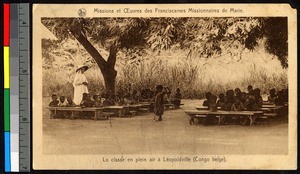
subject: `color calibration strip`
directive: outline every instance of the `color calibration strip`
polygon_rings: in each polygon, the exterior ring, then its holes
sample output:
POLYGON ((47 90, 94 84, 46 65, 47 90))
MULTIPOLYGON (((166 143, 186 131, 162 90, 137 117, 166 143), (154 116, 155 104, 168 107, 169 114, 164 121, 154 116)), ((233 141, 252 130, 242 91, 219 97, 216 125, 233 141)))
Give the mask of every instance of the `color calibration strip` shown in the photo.
POLYGON ((4 43, 4 96, 4 138, 5 158, 4 156, 5 164, 5 172, 30 172, 30 94, 30 43, 29 22, 30 24, 29 13, 29 4, 19 3, 21 4, 4 4, 4 43))
POLYGON ((19 50, 19 35, 18 6, 17 4, 10 4, 10 137, 11 145, 10 143, 11 157, 11 172, 15 172, 19 171, 19 50))
POLYGON ((4 61, 4 111, 4 151, 5 155, 4 159, 5 163, 5 171, 7 172, 11 172, 11 162, 10 143, 11 145, 10 136, 10 59, 9 55, 10 51, 9 52, 10 46, 10 16, 10 5, 8 4, 4 4, 4 26, 3 24, 4 30, 3 28, 4 34, 4 42, 3 40, 4 48, 4 61))

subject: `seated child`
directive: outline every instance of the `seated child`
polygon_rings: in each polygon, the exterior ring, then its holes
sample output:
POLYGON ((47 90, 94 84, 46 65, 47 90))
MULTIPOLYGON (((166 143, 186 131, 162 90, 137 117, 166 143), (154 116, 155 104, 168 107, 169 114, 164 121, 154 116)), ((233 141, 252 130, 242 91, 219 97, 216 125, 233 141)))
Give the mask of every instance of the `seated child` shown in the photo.
POLYGON ((263 101, 262 97, 260 93, 260 89, 259 88, 255 88, 254 90, 254 94, 256 105, 257 103, 258 108, 261 108, 263 103, 263 101))
POLYGON ((180 88, 177 88, 176 91, 174 98, 174 104, 175 108, 179 108, 180 106, 181 101, 182 97, 182 94, 180 92, 180 88))
POLYGON ((57 107, 59 103, 58 96, 55 94, 52 95, 52 100, 49 104, 50 107, 57 107))
POLYGON ((288 88, 284 88, 286 89, 283 89, 283 96, 284 102, 288 102, 288 96, 289 98, 288 93, 288 88))
POLYGON ((75 107, 76 105, 73 101, 73 100, 70 96, 69 98, 68 96, 67 101, 66 107, 75 107))
POLYGON ((209 101, 212 94, 210 92, 206 92, 205 95, 206 100, 203 101, 203 106, 207 106, 208 108, 209 104, 209 101))
POLYGON ((116 101, 115 103, 115 96, 112 92, 109 96, 109 101, 110 105, 115 105, 116 101))
POLYGON ((93 107, 93 101, 91 99, 90 94, 86 93, 83 94, 83 99, 80 104, 81 107, 93 107))
POLYGON ((277 97, 276 95, 276 91, 275 88, 271 88, 273 89, 270 89, 268 98, 268 102, 274 102, 277 97))
MULTIPOLYGON (((67 97, 67 102, 65 107, 75 107, 76 105, 73 101, 72 97, 67 97)), ((71 117, 72 119, 76 117, 75 116, 71 114, 73 113, 70 111, 66 111, 64 112, 65 116, 71 117)), ((72 114, 76 114, 78 113, 74 113, 72 114)))
POLYGON ((232 105, 231 110, 234 111, 242 111, 244 109, 241 102, 240 103, 240 98, 239 97, 235 97, 234 102, 232 105))
POLYGON ((226 110, 231 110, 231 107, 234 102, 234 91, 232 90, 228 90, 227 92, 226 90, 226 95, 225 99, 226 105, 226 110))
POLYGON ((166 93, 169 100, 171 93, 171 89, 170 91, 169 87, 164 88, 166 89, 166 93))
POLYGON ((100 96, 101 99, 101 103, 103 103, 106 98, 106 93, 104 92, 102 93, 101 94, 101 98, 100 96))
POLYGON ((248 85, 247 90, 248 88, 248 95, 250 91, 253 90, 253 86, 252 85, 248 85))
POLYGON ((128 91, 128 93, 124 95, 124 104, 127 105, 133 104, 133 102, 130 94, 128 91))
POLYGON ((255 96, 251 94, 253 93, 251 91, 250 94, 249 94, 247 99, 246 100, 245 105, 245 109, 249 111, 257 111, 258 109, 258 107, 256 103, 255 96))
POLYGON ((141 98, 143 101, 147 101, 148 97, 148 95, 146 89, 142 89, 141 92, 141 98))
POLYGON ((58 106, 61 107, 65 107, 67 103, 65 99, 65 96, 60 96, 59 101, 59 102, 58 106))
POLYGON ((165 87, 164 87, 162 92, 164 95, 164 102, 165 104, 170 103, 171 103, 170 98, 169 100, 169 95, 167 94, 170 94, 168 89, 165 87))
POLYGON ((149 93, 149 97, 150 101, 154 101, 155 96, 155 92, 154 91, 150 89, 149 93))
POLYGON ((110 106, 109 95, 107 92, 105 95, 104 93, 104 99, 102 103, 103 106, 110 106))
MULTIPOLYGON (((234 100, 234 102, 231 107, 231 111, 243 111, 244 109, 244 107, 239 97, 235 97, 234 100)), ((235 116, 233 116, 229 119, 227 119, 227 121, 232 123, 234 124, 236 124, 242 121, 239 119, 243 119, 239 116, 233 115, 235 116)))
POLYGON ((235 93, 235 97, 240 97, 241 93, 241 90, 239 88, 235 88, 234 93, 235 93))
POLYGON ((211 95, 209 99, 209 111, 214 111, 212 112, 217 111, 217 105, 216 104, 217 100, 217 96, 213 95, 211 95))
POLYGON ((277 92, 277 97, 274 101, 275 105, 284 105, 285 100, 284 97, 284 92, 285 91, 281 90, 277 92))
POLYGON ((138 103, 139 102, 139 98, 137 90, 133 90, 131 96, 132 99, 134 103, 138 103))
MULTIPOLYGON (((60 96, 59 98, 59 102, 58 106, 61 107, 65 107, 67 103, 66 98, 65 100, 65 96, 60 96)), ((63 117, 64 118, 66 116, 67 112, 65 111, 57 111, 57 116, 59 117, 63 117)))
MULTIPOLYGON (((55 94, 52 95, 52 100, 49 104, 50 107, 57 107, 59 103, 58 96, 55 94)), ((50 113, 50 118, 52 118, 56 117, 55 112, 56 111, 51 110, 50 113)))
POLYGON ((93 95, 93 106, 96 107, 101 107, 101 100, 99 95, 93 95))
POLYGON ((242 104, 245 104, 246 100, 247 94, 246 92, 242 92, 241 95, 240 99, 242 104))
POLYGON ((219 100, 217 102, 217 107, 221 107, 221 110, 226 110, 226 108, 225 95, 222 93, 220 93, 219 96, 219 100))
MULTIPOLYGON (((209 96, 208 105, 208 107, 209 111, 214 112, 218 111, 217 110, 216 101, 217 103, 217 96, 216 96, 212 94, 209 96)), ((216 116, 211 115, 210 116, 206 118, 205 122, 207 123, 205 124, 211 124, 213 121, 215 117, 216 116)))

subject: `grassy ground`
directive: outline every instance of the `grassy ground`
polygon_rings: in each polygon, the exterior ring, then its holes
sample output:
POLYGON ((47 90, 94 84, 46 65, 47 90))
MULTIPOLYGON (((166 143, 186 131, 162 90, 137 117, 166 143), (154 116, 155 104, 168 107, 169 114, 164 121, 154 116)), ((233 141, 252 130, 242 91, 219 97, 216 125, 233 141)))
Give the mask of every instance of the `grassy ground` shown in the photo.
POLYGON ((197 105, 203 103, 199 100, 185 100, 183 109, 165 111, 162 122, 153 122, 153 114, 149 113, 139 116, 128 118, 113 118, 110 120, 101 120, 77 119, 73 120, 65 119, 49 119, 49 113, 45 107, 43 109, 43 154, 105 154, 110 155, 119 154, 157 154, 180 155, 205 154, 244 155, 278 155, 287 154, 288 150, 288 127, 287 118, 281 118, 272 120, 268 123, 251 126, 229 125, 216 125, 206 126, 199 124, 193 125, 189 125, 188 116, 184 113, 184 109, 192 109, 197 105))

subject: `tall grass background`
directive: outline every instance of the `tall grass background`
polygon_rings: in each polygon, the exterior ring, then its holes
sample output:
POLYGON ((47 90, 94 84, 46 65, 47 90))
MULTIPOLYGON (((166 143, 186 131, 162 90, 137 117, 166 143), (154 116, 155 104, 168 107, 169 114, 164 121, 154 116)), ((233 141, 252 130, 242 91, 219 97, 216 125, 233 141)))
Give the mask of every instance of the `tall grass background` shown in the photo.
MULTIPOLYGON (((127 55, 118 54, 116 69, 118 72, 116 84, 116 89, 123 88, 130 83, 134 89, 138 90, 145 87, 149 87, 154 89, 156 85, 161 84, 170 88, 174 94, 176 88, 180 88, 184 99, 199 99, 204 97, 204 93, 209 91, 215 94, 224 93, 226 90, 238 87, 242 90, 246 90, 246 87, 250 84, 261 89, 262 94, 267 94, 270 88, 282 89, 288 86, 287 69, 283 69, 275 56, 269 54, 264 50, 263 46, 259 46, 255 51, 244 50, 236 54, 228 53, 209 58, 203 58, 196 56, 188 56, 188 52, 180 50, 163 52, 159 54, 151 54, 141 57, 141 56, 133 60, 125 56, 127 55)), ((54 93, 60 95, 73 96, 73 89, 72 82, 75 74, 76 66, 63 66, 63 62, 61 58, 56 57, 55 65, 43 69, 43 96, 48 97, 54 93)), ((105 90, 103 78, 99 69, 85 51, 81 49, 73 59, 68 59, 68 62, 76 65, 83 61, 87 62, 89 60, 89 64, 90 68, 85 73, 89 83, 88 88, 90 93, 95 94, 101 93, 105 90)), ((107 55, 104 50, 103 54, 107 55)), ((43 58, 45 61, 47 58, 43 58)))

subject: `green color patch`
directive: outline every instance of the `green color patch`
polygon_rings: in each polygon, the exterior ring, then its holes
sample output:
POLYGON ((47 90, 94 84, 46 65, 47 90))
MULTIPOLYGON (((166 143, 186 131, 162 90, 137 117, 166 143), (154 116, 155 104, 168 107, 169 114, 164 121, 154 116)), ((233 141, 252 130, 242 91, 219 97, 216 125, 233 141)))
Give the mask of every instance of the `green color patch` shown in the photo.
POLYGON ((4 131, 9 132, 10 130, 10 90, 8 89, 4 89, 4 131))

